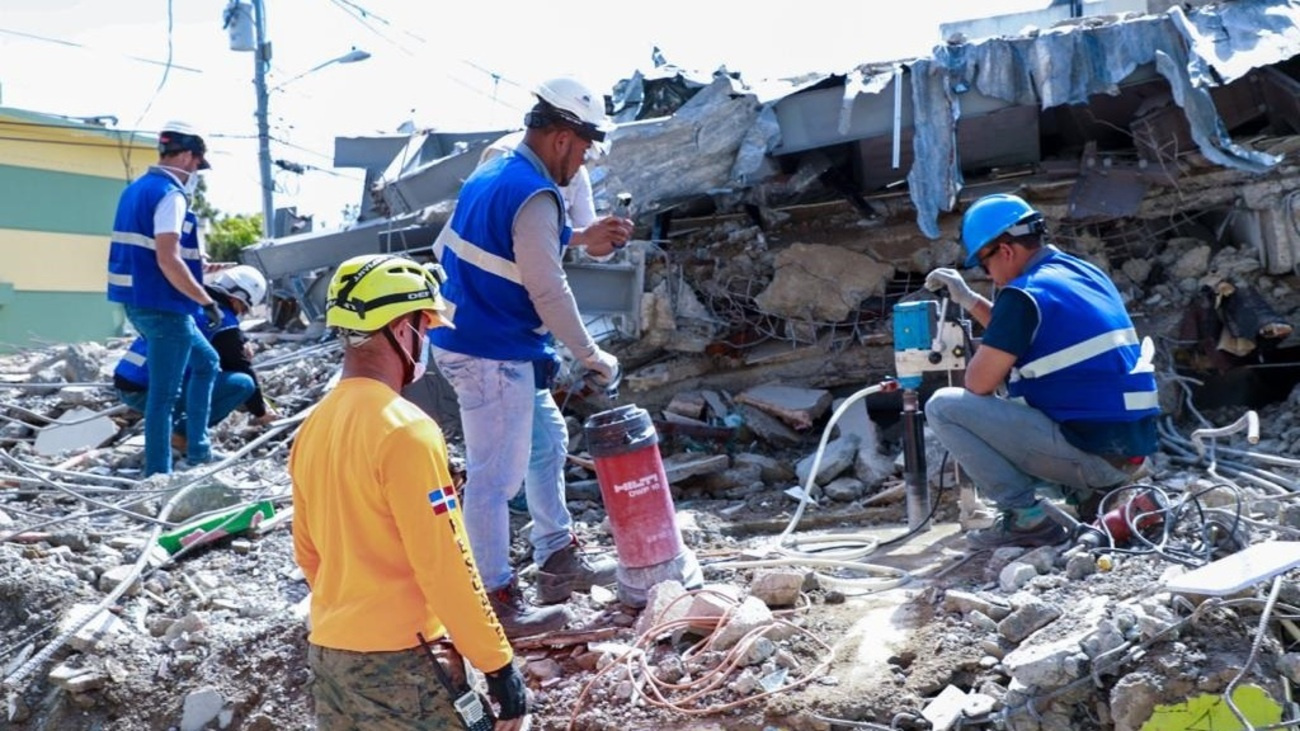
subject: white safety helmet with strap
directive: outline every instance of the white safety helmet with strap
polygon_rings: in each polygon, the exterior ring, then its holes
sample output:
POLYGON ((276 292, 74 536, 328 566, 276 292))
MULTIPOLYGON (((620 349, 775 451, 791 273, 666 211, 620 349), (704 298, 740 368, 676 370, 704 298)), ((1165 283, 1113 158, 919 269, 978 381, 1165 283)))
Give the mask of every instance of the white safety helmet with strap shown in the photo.
POLYGON ((247 265, 239 265, 221 270, 214 274, 210 284, 242 302, 248 309, 261 303, 267 294, 267 282, 263 274, 257 268, 247 265))
POLYGON ((571 128, 583 138, 593 142, 603 142, 611 125, 605 113, 604 98, 591 90, 586 86, 572 77, 558 77, 541 82, 534 90, 539 103, 525 116, 525 125, 530 128, 546 127, 558 123, 571 128))

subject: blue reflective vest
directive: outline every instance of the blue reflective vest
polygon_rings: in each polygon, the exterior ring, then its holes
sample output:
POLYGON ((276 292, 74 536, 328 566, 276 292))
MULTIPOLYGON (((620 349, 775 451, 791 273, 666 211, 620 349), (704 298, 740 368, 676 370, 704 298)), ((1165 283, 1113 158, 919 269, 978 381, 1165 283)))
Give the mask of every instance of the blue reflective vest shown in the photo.
POLYGON ((496 158, 479 167, 464 183, 450 222, 440 234, 436 249, 448 277, 440 292, 449 304, 455 328, 436 328, 428 333, 435 346, 446 350, 494 360, 518 360, 531 361, 551 358, 555 353, 551 337, 546 330, 521 281, 514 255, 512 227, 520 209, 533 195, 545 190, 555 197, 560 237, 556 244, 562 252, 572 233, 566 223, 560 188, 523 151, 496 158))
POLYGON ((1152 365, 1141 360, 1141 344, 1120 296, 1110 279, 1093 265, 1052 247, 1033 267, 1008 284, 1008 288, 1022 290, 1032 299, 1039 312, 1039 324, 1027 351, 1018 357, 1008 383, 1008 394, 1040 410, 1056 422, 1132 422, 1159 414, 1157 388, 1152 365))
MULTIPOLYGON (((114 373, 115 378, 120 378, 138 386, 140 390, 146 390, 149 383, 149 373, 147 361, 147 340, 142 336, 137 336, 115 366, 114 373)), ((222 322, 215 327, 209 325, 206 315, 192 315, 193 319, 199 330, 210 343, 217 334, 239 326, 238 316, 221 298, 214 297, 220 308, 222 315, 222 322)))
MULTIPOLYGON (((167 280, 158 264, 154 225, 155 209, 166 194, 183 190, 170 175, 152 166, 146 173, 128 186, 120 197, 114 223, 108 261, 108 299, 125 305, 190 314, 200 312, 199 305, 177 289, 167 280)), ((187 208, 179 242, 181 257, 197 282, 202 282, 202 265, 196 215, 187 208)))

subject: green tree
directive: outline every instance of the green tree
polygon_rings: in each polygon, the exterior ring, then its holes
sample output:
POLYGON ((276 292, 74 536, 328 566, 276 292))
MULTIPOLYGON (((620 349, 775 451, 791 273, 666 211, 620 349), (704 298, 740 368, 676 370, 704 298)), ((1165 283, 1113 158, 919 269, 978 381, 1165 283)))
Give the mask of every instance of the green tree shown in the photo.
POLYGON ((200 221, 200 227, 206 231, 205 242, 209 260, 215 262, 238 262, 240 250, 261 240, 262 228, 262 214, 229 216, 215 208, 206 197, 207 185, 206 179, 200 175, 191 207, 200 221))
POLYGON ((260 241, 262 237, 262 214, 222 216, 209 220, 206 242, 209 259, 215 262, 239 262, 239 252, 244 248, 260 241))

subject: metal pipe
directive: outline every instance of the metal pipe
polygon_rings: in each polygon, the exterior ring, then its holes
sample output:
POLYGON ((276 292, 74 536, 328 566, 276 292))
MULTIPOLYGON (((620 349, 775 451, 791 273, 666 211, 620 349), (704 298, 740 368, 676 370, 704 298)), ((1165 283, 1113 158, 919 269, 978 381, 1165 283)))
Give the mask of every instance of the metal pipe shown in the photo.
POLYGON ((904 470, 907 518, 909 530, 929 529, 924 525, 930 512, 930 500, 921 415, 917 390, 905 388, 902 392, 903 407, 902 414, 902 422, 904 441, 904 470))
POLYGON ((893 82, 894 88, 893 136, 892 143, 892 169, 899 169, 901 165, 902 106, 902 86, 903 78, 901 65, 895 65, 893 82))

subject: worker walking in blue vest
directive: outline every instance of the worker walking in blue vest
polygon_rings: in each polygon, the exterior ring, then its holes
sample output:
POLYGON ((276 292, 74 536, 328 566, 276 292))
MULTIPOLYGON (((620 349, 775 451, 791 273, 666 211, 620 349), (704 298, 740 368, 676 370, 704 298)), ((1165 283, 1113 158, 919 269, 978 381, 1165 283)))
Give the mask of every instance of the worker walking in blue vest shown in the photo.
POLYGON ((202 255, 196 216, 190 207, 200 170, 209 169, 204 138, 189 123, 175 121, 165 124, 159 136, 159 162, 126 187, 118 201, 108 260, 108 300, 122 304, 129 322, 147 339, 146 359, 151 374, 145 407, 145 476, 171 472, 171 419, 188 369, 190 382, 185 390, 187 458, 191 465, 206 462, 212 457, 207 431, 212 391, 218 372, 219 360, 216 351, 195 325, 194 315, 204 316, 213 328, 223 320, 217 304, 202 285, 202 255))
POLYGON ((442 229, 433 249, 448 275, 442 292, 456 327, 430 331, 436 365, 457 393, 466 450, 465 523, 474 558, 499 621, 510 638, 558 630, 571 618, 565 606, 535 606, 524 599, 510 563, 510 528, 507 502, 523 483, 533 527, 529 536, 537 569, 535 586, 540 604, 553 605, 566 601, 572 592, 615 583, 616 564, 611 557, 589 557, 576 542, 565 498, 564 466, 568 440, 567 426, 550 390, 558 361, 553 338, 560 340, 586 367, 611 383, 619 376, 618 360, 598 347, 584 325, 560 261, 571 238, 561 188, 573 180, 593 143, 604 140, 607 123, 603 99, 575 80, 558 77, 537 87, 537 104, 526 114, 524 141, 512 153, 481 164, 463 184, 451 221, 442 229))
MULTIPOLYGON (((214 327, 205 316, 195 316, 195 324, 217 351, 221 365, 212 392, 208 426, 215 426, 241 405, 251 414, 253 424, 264 425, 278 417, 278 413, 267 404, 252 366, 247 340, 239 326, 239 320, 264 299, 268 285, 262 273, 251 266, 240 265, 215 272, 205 289, 217 304, 222 314, 222 321, 214 327)), ((114 368, 114 385, 121 400, 136 411, 145 412, 150 379, 147 358, 147 340, 142 336, 136 338, 114 368)), ((184 455, 187 447, 185 412, 180 408, 183 398, 173 413, 171 446, 184 455)), ((182 388, 187 389, 191 381, 187 372, 182 388)))
POLYGON ((1143 347, 1116 287, 1100 269, 1049 244, 1042 215, 1017 195, 994 194, 979 199, 967 210, 961 227, 967 268, 981 266, 1000 289, 994 302, 974 292, 955 269, 938 269, 927 275, 926 286, 935 291, 946 287, 951 298, 985 328, 981 344, 968 364, 964 388, 940 388, 925 404, 926 419, 936 436, 974 482, 982 497, 995 503, 1002 513, 991 527, 966 533, 968 543, 980 548, 1053 545, 1067 540, 1068 530, 1047 516, 1038 499, 1051 487, 1082 503, 1126 482, 1157 448, 1158 395, 1150 349, 1143 347), (1005 386, 1006 399, 994 394, 1005 386))

